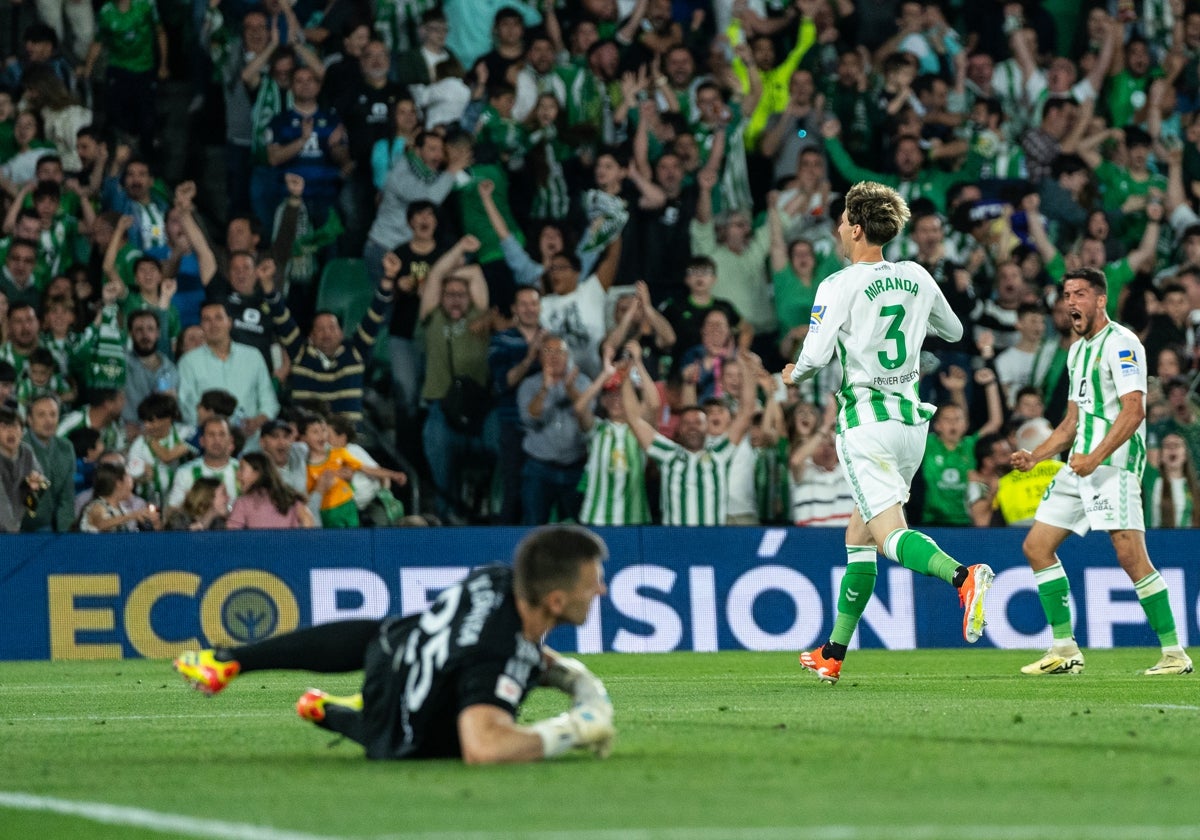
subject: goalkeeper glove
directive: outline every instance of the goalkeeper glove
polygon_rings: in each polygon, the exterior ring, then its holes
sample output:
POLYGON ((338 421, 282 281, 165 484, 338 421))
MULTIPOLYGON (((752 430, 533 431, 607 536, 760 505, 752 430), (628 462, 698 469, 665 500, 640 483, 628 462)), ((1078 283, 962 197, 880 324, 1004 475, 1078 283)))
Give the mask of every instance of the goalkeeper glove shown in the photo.
POLYGON ((536 723, 530 727, 542 740, 544 758, 557 757, 573 747, 588 747, 601 759, 610 753, 615 731, 612 722, 612 705, 606 701, 602 703, 577 703, 570 711, 536 723))
POLYGON ((546 685, 554 687, 570 695, 576 704, 605 703, 611 707, 607 691, 602 681, 598 678, 582 663, 575 659, 558 655, 554 659, 543 680, 546 685))

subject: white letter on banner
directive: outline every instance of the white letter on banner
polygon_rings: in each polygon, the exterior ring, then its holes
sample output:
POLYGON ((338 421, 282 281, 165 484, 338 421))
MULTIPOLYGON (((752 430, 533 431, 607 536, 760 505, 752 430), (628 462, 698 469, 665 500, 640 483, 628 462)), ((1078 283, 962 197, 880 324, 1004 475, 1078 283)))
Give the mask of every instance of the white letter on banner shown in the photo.
MULTIPOLYGON (((1026 567, 1015 567, 997 573, 992 585, 987 594, 987 619, 986 636, 997 648, 1012 649, 1045 648, 1052 643, 1052 632, 1050 627, 1043 623, 1045 619, 1038 600, 1036 585, 1032 572, 1026 567), (1013 627, 1009 619, 1009 604, 1012 599, 1021 593, 1032 593, 1040 628, 1038 632, 1030 634, 1022 633, 1013 627)), ((1072 595, 1071 605, 1073 623, 1077 615, 1072 595)))
MULTIPOLYGON (((892 567, 887 570, 888 591, 890 596, 890 610, 885 606, 877 593, 871 598, 860 620, 859 627, 865 624, 872 628, 886 649, 909 650, 917 648, 915 611, 912 573, 901 567, 892 567)), ((832 584, 835 601, 845 574, 845 567, 834 567, 831 571, 832 584)), ((855 650, 860 646, 859 629, 856 628, 848 647, 855 650)))
POLYGON ((457 566, 455 567, 418 567, 404 568, 400 569, 401 603, 401 615, 404 616, 425 611, 442 590, 462 580, 471 571, 471 567, 457 566))
POLYGON ((373 571, 355 568, 336 569, 310 569, 310 591, 312 624, 316 625, 340 620, 381 618, 387 615, 390 607, 390 598, 385 581, 373 571), (349 592, 360 594, 362 602, 360 606, 339 608, 338 603, 338 593, 349 592))
MULTIPOLYGON (((1094 568, 1085 570, 1086 601, 1087 605, 1087 647, 1110 648, 1114 645, 1113 627, 1118 624, 1137 625, 1147 625, 1145 613, 1136 597, 1128 597, 1134 593, 1134 587, 1127 574, 1121 569, 1106 569, 1094 568), (1117 600, 1112 597, 1115 592, 1126 593, 1124 598, 1117 600)), ((1167 586, 1172 612, 1175 617, 1181 645, 1186 645, 1188 624, 1184 598, 1184 581, 1182 571, 1177 569, 1159 571, 1167 586)))
POLYGON ((639 622, 650 625, 653 629, 649 635, 638 635, 622 628, 616 632, 613 642, 613 652, 667 652, 675 650, 682 640, 682 620, 670 605, 641 595, 639 590, 644 589, 670 594, 678 575, 671 569, 652 565, 631 565, 615 574, 609 585, 609 599, 620 613, 639 622))
POLYGON ((693 566, 689 570, 690 609, 692 622, 692 650, 699 652, 714 652, 718 650, 717 622, 717 605, 714 569, 709 566, 693 566))
POLYGON ((727 619, 734 637, 748 650, 781 650, 806 648, 816 640, 823 621, 823 609, 819 593, 809 580, 791 568, 777 565, 766 565, 749 570, 735 581, 729 592, 726 607, 727 619), (782 633, 772 634, 761 629, 754 620, 753 611, 754 603, 761 594, 768 591, 781 591, 790 597, 795 607, 796 615, 793 625, 782 633))

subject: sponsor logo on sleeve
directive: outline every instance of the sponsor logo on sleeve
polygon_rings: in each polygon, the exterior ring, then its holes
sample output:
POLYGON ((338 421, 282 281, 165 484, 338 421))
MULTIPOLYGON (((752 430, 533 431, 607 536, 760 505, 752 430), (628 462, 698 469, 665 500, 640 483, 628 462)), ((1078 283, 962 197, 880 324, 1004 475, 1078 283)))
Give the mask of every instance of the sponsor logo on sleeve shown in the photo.
POLYGON ((827 306, 813 306, 810 317, 810 327, 817 327, 822 323, 824 315, 827 309, 827 306))
POLYGON ((1132 349, 1118 350, 1118 355, 1119 369, 1122 376, 1130 376, 1137 375, 1140 371, 1136 352, 1132 349))
POLYGON ((519 704, 522 694, 522 689, 519 683, 511 677, 506 674, 501 674, 497 680, 495 694, 498 698, 514 706, 519 704))

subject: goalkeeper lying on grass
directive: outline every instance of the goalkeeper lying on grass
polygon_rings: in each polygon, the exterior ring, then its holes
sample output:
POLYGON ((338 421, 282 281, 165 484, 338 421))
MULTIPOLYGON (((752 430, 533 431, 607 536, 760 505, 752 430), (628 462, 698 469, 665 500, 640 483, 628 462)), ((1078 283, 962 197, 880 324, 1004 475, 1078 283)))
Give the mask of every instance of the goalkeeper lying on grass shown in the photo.
POLYGON ((531 532, 516 549, 514 567, 490 566, 476 570, 458 584, 444 590, 424 613, 407 617, 329 623, 241 647, 188 652, 174 661, 175 669, 197 689, 211 696, 224 689, 239 673, 275 669, 339 673, 364 670, 362 695, 335 697, 313 688, 296 702, 299 716, 362 744, 369 759, 460 757, 469 764, 530 761, 557 756, 575 747, 588 748, 601 758, 609 755, 614 734, 611 703, 604 686, 581 662, 557 654, 540 643, 547 632, 560 624, 582 625, 593 598, 606 592, 602 565, 608 552, 598 535, 577 526, 550 526, 531 532), (517 725, 516 714, 529 689, 538 684, 556 687, 573 697, 569 712, 528 725, 517 725))

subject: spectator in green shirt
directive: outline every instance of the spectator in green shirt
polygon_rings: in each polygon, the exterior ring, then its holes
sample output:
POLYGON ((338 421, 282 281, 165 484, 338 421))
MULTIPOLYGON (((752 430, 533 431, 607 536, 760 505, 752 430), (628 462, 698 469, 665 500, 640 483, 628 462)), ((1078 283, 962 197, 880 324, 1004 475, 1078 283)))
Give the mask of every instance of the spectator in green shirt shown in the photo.
POLYGON ((1124 68, 1110 77, 1105 94, 1105 101, 1111 125, 1120 128, 1136 122, 1144 122, 1146 115, 1146 107, 1149 102, 1149 86, 1153 79, 1163 76, 1163 70, 1159 67, 1151 67, 1152 61, 1148 43, 1142 37, 1135 35, 1124 46, 1124 68))
POLYGON ((974 374, 975 383, 984 389, 988 405, 988 421, 974 434, 968 435, 968 413, 966 399, 967 373, 960 368, 955 367, 941 375, 942 383, 951 395, 951 400, 940 405, 933 420, 925 454, 920 471, 924 487, 921 509, 921 522, 926 525, 949 526, 965 526, 973 524, 967 502, 968 474, 976 468, 974 449, 978 437, 996 432, 1003 424, 1003 410, 998 383, 994 372, 989 368, 982 368, 974 374))
POLYGON ((910 204, 915 198, 924 197, 932 201, 940 212, 946 212, 945 196, 948 190, 957 183, 977 180, 979 171, 978 160, 974 154, 968 155, 967 163, 952 173, 926 166, 926 155, 917 138, 909 136, 900 136, 895 143, 893 156, 894 172, 874 172, 859 165, 852 159, 840 140, 841 124, 836 118, 823 123, 822 130, 826 151, 835 168, 845 180, 852 184, 862 181, 873 181, 896 189, 910 204))
POLYGON ((1150 202, 1163 199, 1168 187, 1167 177, 1150 170, 1149 163, 1153 141, 1149 133, 1135 125, 1129 125, 1116 133, 1125 146, 1125 166, 1104 158, 1095 147, 1079 147, 1079 155, 1095 173, 1100 185, 1104 208, 1111 216, 1123 214, 1120 235, 1127 247, 1135 247, 1146 229, 1146 210, 1150 202))
POLYGON ((138 140, 140 154, 147 157, 153 155, 156 130, 156 82, 168 78, 168 53, 166 32, 161 24, 155 0, 110 0, 101 7, 97 16, 96 39, 89 49, 80 74, 84 79, 90 78, 102 51, 107 54, 108 113, 115 127, 138 140))

